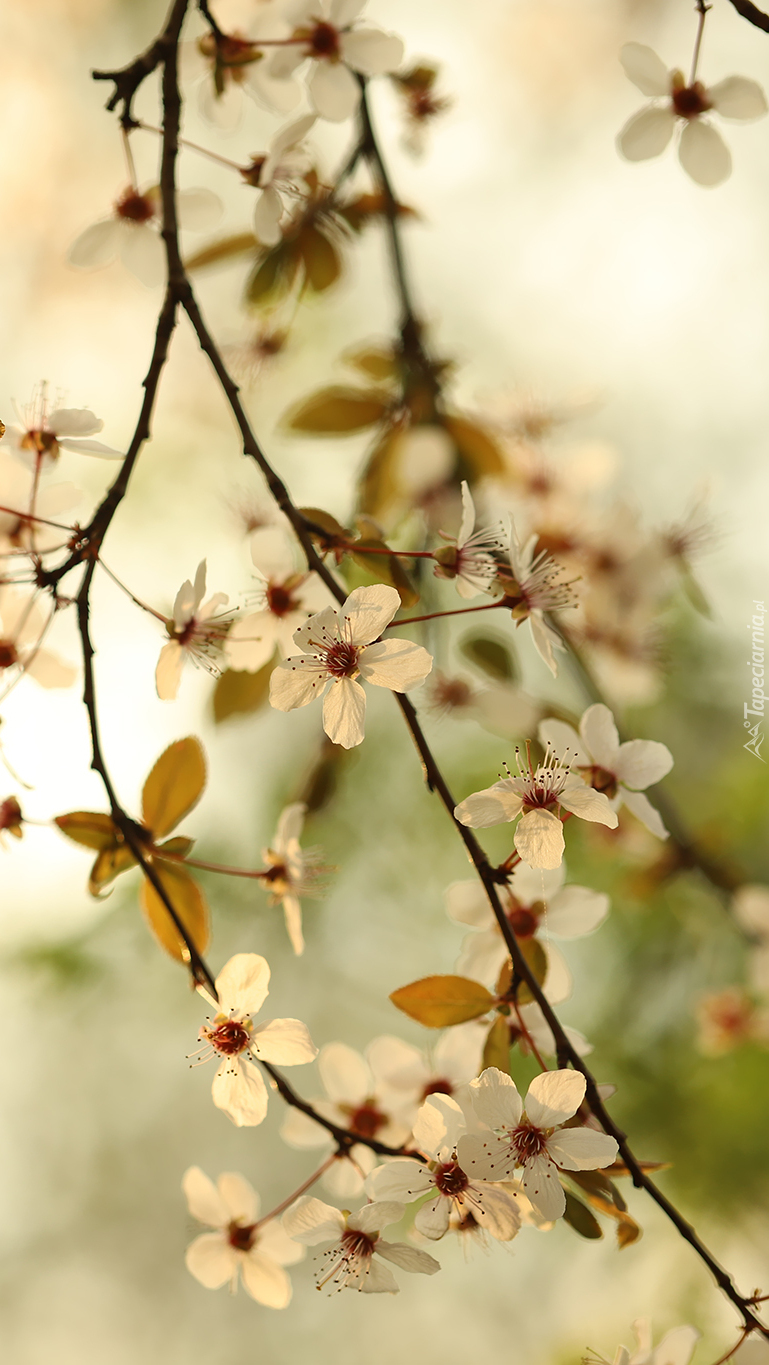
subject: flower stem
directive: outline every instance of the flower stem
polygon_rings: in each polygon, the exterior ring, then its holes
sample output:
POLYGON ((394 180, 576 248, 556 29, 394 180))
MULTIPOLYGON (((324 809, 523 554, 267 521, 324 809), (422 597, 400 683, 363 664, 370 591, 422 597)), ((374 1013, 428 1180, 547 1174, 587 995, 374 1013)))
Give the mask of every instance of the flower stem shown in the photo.
POLYGON ((267 1214, 257 1221, 257 1228, 277 1217, 318 1180, 333 1164, 337 1158, 337 1153, 332 1153, 313 1174, 308 1177, 302 1184, 267 1214))
POLYGON ((706 16, 711 6, 705 4, 703 0, 697 0, 698 25, 695 41, 689 85, 693 86, 696 80, 698 64, 706 16))
POLYGON ((468 608, 461 608, 416 616, 392 622, 386 629, 388 630, 434 619, 467 614, 499 608, 504 603, 496 601, 479 606, 468 608))

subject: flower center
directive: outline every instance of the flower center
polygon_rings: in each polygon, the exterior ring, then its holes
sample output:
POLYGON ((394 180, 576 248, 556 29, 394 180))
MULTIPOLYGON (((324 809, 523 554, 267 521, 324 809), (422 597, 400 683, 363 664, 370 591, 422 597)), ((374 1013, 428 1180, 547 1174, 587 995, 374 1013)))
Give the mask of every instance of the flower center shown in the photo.
POLYGON ((442 1078, 437 1078, 428 1082, 423 1091, 422 1096, 422 1102, 431 1094, 444 1094, 449 1096, 453 1095, 455 1087, 448 1079, 442 1078))
POLYGON ((291 593, 284 585, 275 583, 268 586, 266 595, 268 611, 279 617, 283 617, 296 608, 296 604, 291 593))
POLYGON ((359 650, 353 645, 344 641, 338 641, 330 646, 325 652, 325 660, 327 671, 334 677, 338 678, 355 676, 358 671, 358 662, 359 650))
POLYGON ((235 1056, 248 1048, 251 1038, 251 1030, 249 1022, 217 1016, 212 1027, 206 1027, 201 1031, 207 1040, 216 1051, 225 1056, 235 1056))
POLYGON ((507 917, 513 931, 517 938, 528 938, 534 935, 538 927, 539 917, 534 906, 528 907, 515 903, 507 912, 507 917))
POLYGON ((227 1237, 230 1246, 239 1251, 247 1252, 251 1250, 255 1241, 256 1224, 250 1225, 241 1225, 233 1220, 228 1226, 227 1237))
POLYGON ((463 1192, 467 1188, 469 1181, 465 1172, 453 1161, 439 1166, 434 1173, 434 1181, 437 1189, 443 1194, 449 1197, 455 1197, 463 1192))
POLYGON ((360 1107, 342 1106, 348 1116, 348 1126, 354 1133, 367 1138, 373 1138, 388 1122, 387 1116, 377 1109, 375 1102, 371 1099, 367 1099, 360 1107))
POLYGON ((0 671, 10 667, 18 662, 18 653, 15 645, 12 640, 4 639, 0 639, 0 671))
POLYGON ((675 113, 688 120, 696 118, 711 109, 712 105, 708 99, 704 86, 699 82, 695 82, 692 86, 676 88, 672 91, 672 102, 675 113))
POLYGON ((512 1145, 522 1165, 537 1157, 545 1150, 547 1138, 543 1130, 532 1125, 528 1121, 524 1121, 512 1132, 512 1145))
POLYGON ((47 454, 53 459, 58 458, 59 448, 55 433, 42 429, 31 429, 26 432, 20 443, 22 449, 29 450, 40 456, 47 454))
POLYGON ((339 53, 339 33, 335 26, 326 22, 319 22, 310 34, 308 39, 311 50, 313 56, 319 58, 337 58, 339 53))
POLYGON ((579 766, 578 771, 583 775, 587 783, 595 790, 604 794, 610 799, 616 796, 618 785, 615 775, 601 766, 595 765, 579 766))
POLYGON ((356 1229, 345 1229, 341 1236, 341 1243, 344 1255, 346 1260, 360 1259, 369 1260, 372 1256, 377 1238, 373 1238, 363 1232, 356 1229))
POLYGON ((9 797, 0 804, 0 831, 8 830, 17 837, 22 837, 21 824, 23 818, 19 804, 15 797, 9 797))
POLYGON ((132 188, 129 188, 115 206, 116 215, 122 219, 139 224, 145 223, 155 216, 155 206, 152 200, 147 196, 141 195, 132 188))

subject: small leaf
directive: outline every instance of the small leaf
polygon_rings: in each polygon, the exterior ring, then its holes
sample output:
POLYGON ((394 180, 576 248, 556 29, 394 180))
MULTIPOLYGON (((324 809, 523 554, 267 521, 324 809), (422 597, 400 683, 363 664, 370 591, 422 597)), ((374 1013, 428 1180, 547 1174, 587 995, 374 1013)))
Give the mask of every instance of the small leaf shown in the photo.
MULTIPOLYGON (((569 1177, 589 1194, 594 1194, 604 1199, 610 1200, 620 1212, 625 1212, 627 1206, 619 1191, 608 1178, 603 1170, 590 1170, 579 1172, 570 1172, 569 1177)), ((580 1120, 572 1126, 583 1126, 580 1120)), ((573 1125, 569 1124, 563 1124, 564 1127, 573 1125)))
MULTIPOLYGON (((387 203, 384 196, 381 192, 361 194, 337 208, 337 212, 347 223, 354 232, 360 232, 368 223, 377 218, 387 216, 387 203)), ((413 208, 396 202, 395 209, 397 217, 407 216, 414 218, 418 216, 413 208)))
POLYGON ((186 857, 192 850, 195 844, 195 840, 182 836, 175 836, 165 841, 154 849, 155 856, 161 856, 164 852, 169 855, 174 855, 174 858, 181 857, 186 857))
POLYGON ((301 264, 301 255, 295 241, 283 240, 259 259, 246 284, 245 297, 247 304, 259 306, 273 301, 275 297, 287 292, 293 284, 301 264))
MULTIPOLYGON (((529 967, 541 987, 547 974, 547 956, 542 944, 534 936, 528 939, 519 940, 519 948, 529 967)), ((532 1002, 534 997, 526 983, 521 981, 517 995, 517 1000, 520 1005, 532 1002)))
POLYGON ((320 542, 332 544, 338 539, 347 540, 351 539, 351 532, 340 523, 330 514, 322 509, 311 507, 304 507, 299 509, 302 516, 326 533, 325 537, 321 536, 319 532, 309 528, 309 532, 312 537, 320 542))
POLYGON ((317 392, 293 407, 283 419, 283 424, 291 430, 318 435, 337 435, 360 431, 381 421, 390 406, 390 396, 377 390, 365 390, 335 386, 317 392))
POLYGON ((505 467, 505 461, 501 450, 491 435, 483 428, 465 418, 456 416, 448 416, 443 419, 443 424, 455 443, 464 466, 463 474, 471 481, 484 477, 503 474, 505 467))
POLYGON ((341 273, 342 263, 335 246, 318 228, 311 225, 302 230, 297 240, 305 268, 307 286, 315 293, 324 292, 337 281, 341 273))
POLYGON ((360 371, 373 379, 384 382, 397 379, 399 375, 399 368, 395 357, 391 351, 371 347, 345 352, 342 357, 346 364, 360 371))
POLYGON ((620 1250, 640 1239, 643 1230, 629 1214, 625 1214, 618 1220, 616 1231, 618 1246, 620 1250))
POLYGON ((211 265, 230 260, 245 254, 252 254, 259 249, 259 243, 252 232, 244 232, 215 241, 198 251, 185 261, 185 268, 188 272, 197 270, 211 265))
POLYGON ((395 587, 401 598, 401 607, 410 607, 419 600, 419 594, 408 577, 399 559, 394 555, 389 557, 380 553, 366 554, 365 549, 383 550, 388 548, 382 539, 368 538, 355 542, 356 548, 349 552, 353 560, 379 582, 395 587))
POLYGON ((237 671, 232 669, 225 670, 218 679, 213 691, 213 711, 215 723, 219 724, 233 716, 254 713, 265 704, 269 696, 270 677, 275 663, 271 660, 256 672, 237 671))
POLYGON ((98 851, 105 849, 114 844, 118 836, 118 831, 110 816, 100 813, 78 811, 56 817, 54 822, 68 838, 79 844, 98 851))
POLYGON ((91 871, 88 884, 88 889, 91 895, 98 898, 103 888, 110 884, 120 873, 135 866, 136 860, 129 846, 124 842, 119 842, 103 850, 99 853, 91 871))
POLYGON ((565 1190, 566 1207, 563 1217, 565 1222, 582 1237, 591 1240, 603 1238, 603 1232, 598 1222, 585 1204, 569 1191, 565 1190))
POLYGON ((206 762, 201 743, 194 737, 188 737, 171 744, 158 759, 145 782, 142 795, 143 822, 150 829, 155 841, 170 832, 178 823, 198 802, 206 783, 206 762))
POLYGON ((510 682, 516 680, 517 672, 515 659, 508 643, 499 638, 486 635, 466 636, 460 643, 460 649, 467 659, 495 681, 510 682))
POLYGON ((390 507, 398 492, 398 472, 401 430, 399 426, 387 428, 371 452, 360 480, 359 498, 361 511, 375 516, 390 507))
MULTIPOLYGON (((183 868, 170 865, 153 863, 154 869, 176 913, 199 954, 205 952, 210 937, 208 908, 202 890, 183 868)), ((185 963, 189 961, 188 951, 162 899, 148 878, 143 876, 140 894, 141 906, 150 929, 161 946, 178 962, 185 963)))
POLYGON ((569 1172, 569 1177, 584 1188, 591 1206, 615 1221, 618 1245, 621 1250, 639 1239, 642 1234, 641 1228, 625 1209, 623 1201, 620 1196, 617 1203, 616 1192, 612 1189, 610 1198, 595 1190, 589 1191, 587 1182, 582 1178, 587 1174, 595 1174, 583 1172, 569 1172))
POLYGON ((498 1015, 491 1027, 484 1044, 482 1063, 482 1068, 494 1067, 506 1074, 510 1074, 510 1032, 508 1022, 505 1017, 498 1015))
POLYGON ((400 1010, 427 1027, 442 1028, 480 1017, 493 1007, 494 998, 488 990, 478 982, 459 976, 448 975, 427 977, 396 990, 388 997, 400 1010))

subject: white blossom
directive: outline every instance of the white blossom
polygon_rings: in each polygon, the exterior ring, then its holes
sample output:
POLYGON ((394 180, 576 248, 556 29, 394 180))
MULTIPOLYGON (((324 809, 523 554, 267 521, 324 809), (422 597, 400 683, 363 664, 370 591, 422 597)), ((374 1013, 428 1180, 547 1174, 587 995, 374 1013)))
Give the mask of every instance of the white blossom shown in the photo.
POLYGON ((474 1021, 445 1030, 428 1053, 392 1035, 383 1035, 374 1039, 367 1048, 367 1058, 376 1083, 377 1093, 412 1126, 420 1106, 431 1094, 443 1094, 457 1098, 467 1084, 479 1074, 486 1031, 474 1021))
POLYGON ((331 1242, 323 1257, 323 1264, 317 1275, 318 1289, 329 1283, 339 1290, 347 1287, 370 1293, 397 1293, 399 1288, 393 1274, 373 1256, 381 1257, 412 1273, 435 1274, 440 1268, 439 1263, 428 1254, 404 1243, 388 1243, 381 1238, 381 1229, 400 1220, 405 1210, 401 1202, 368 1203, 356 1213, 346 1214, 312 1197, 303 1197, 283 1216, 283 1225, 288 1234, 302 1244, 309 1245, 331 1242))
POLYGON ((194 582, 185 581, 176 596, 172 618, 165 624, 170 640, 161 650, 155 674, 157 695, 164 700, 174 700, 177 694, 185 661, 189 657, 214 673, 218 672, 218 666, 231 616, 219 610, 229 602, 226 594, 216 593, 203 604, 206 588, 206 561, 202 560, 198 567, 194 582))
POLYGON ((660 817, 642 790, 660 781, 673 767, 673 759, 666 745, 656 741, 632 740, 621 744, 612 714, 608 707, 600 703, 587 708, 580 721, 579 734, 567 723, 552 719, 546 720, 539 725, 539 739, 565 760, 567 753, 570 766, 580 772, 589 786, 605 794, 613 810, 618 811, 623 804, 650 832, 663 839, 669 837, 660 817))
POLYGON ((584 1097, 586 1082, 582 1073, 566 1069, 545 1072, 534 1078, 523 1103, 514 1083, 509 1076, 491 1066, 468 1089, 477 1117, 491 1131, 485 1134, 469 1134, 458 1141, 458 1159, 461 1166, 471 1177, 495 1182, 508 1179, 518 1167, 522 1169, 521 1183, 524 1193, 543 1217, 550 1220, 562 1217, 566 1207, 564 1191, 558 1178, 558 1171, 592 1170, 610 1165, 617 1155, 618 1145, 612 1137, 587 1127, 563 1127, 564 1123, 576 1113, 584 1097))
POLYGON ((295 84, 272 76, 268 57, 273 47, 259 47, 260 43, 277 44, 290 37, 291 28, 273 6, 266 5, 258 15, 252 17, 246 27, 218 36, 209 31, 193 42, 179 45, 184 74, 198 85, 198 103, 204 118, 223 131, 234 131, 241 122, 247 96, 261 106, 279 113, 288 113, 299 102, 300 90, 295 84))
POLYGON ((300 183, 312 164, 303 143, 306 136, 315 121, 315 115, 306 115, 282 128, 274 137, 265 156, 255 159, 245 174, 247 181, 258 189, 259 193, 254 212, 254 231, 259 242, 266 246, 273 246, 281 240, 281 224, 286 208, 284 200, 294 198, 300 193, 300 183))
POLYGON ((707 116, 711 112, 734 121, 750 121, 765 115, 768 107, 764 92, 756 82, 740 76, 731 76, 710 87, 697 80, 689 85, 680 70, 667 70, 658 55, 651 48, 630 42, 621 49, 620 60, 630 81, 652 100, 627 121, 617 138, 618 149, 627 160, 640 161, 658 156, 668 147, 677 125, 683 125, 678 148, 679 161, 686 172, 699 185, 711 187, 722 183, 731 174, 731 156, 719 133, 707 116))
POLYGON ((268 870, 261 875, 271 894, 271 904, 282 904, 287 932, 295 954, 302 955, 305 946, 302 931, 301 895, 311 894, 313 875, 319 869, 313 868, 301 848, 299 841, 307 808, 303 802, 289 804, 282 812, 271 846, 263 851, 263 860, 268 870))
MULTIPOLYGON (((497 572, 497 562, 492 551, 502 551, 505 545, 499 533, 487 528, 475 531, 476 514, 473 499, 466 481, 461 483, 462 517, 458 533, 453 546, 437 551, 435 557, 438 562, 434 571, 436 576, 453 579, 460 597, 471 599, 482 593, 490 591, 495 583, 497 572)), ((450 540, 454 538, 443 535, 443 539, 450 540)))
MULTIPOLYGON (((131 185, 116 202, 111 215, 87 227, 70 246, 67 256, 68 263, 80 269, 95 269, 108 265, 116 258, 146 286, 152 288, 162 283, 165 277, 166 263, 165 249, 160 233, 162 222, 162 206, 159 186, 153 186, 141 192, 131 185)), ((177 211, 179 228, 205 232, 215 226, 222 212, 222 203, 209 189, 180 190, 177 195, 177 211)))
POLYGON ((454 813, 458 821, 473 828, 485 828, 519 819, 515 832, 514 845, 522 861, 534 868, 551 869, 560 866, 565 845, 561 817, 556 813, 561 809, 586 820, 615 828, 618 820, 605 795, 586 787, 580 778, 556 760, 552 752, 548 752, 544 763, 535 769, 521 766, 520 755, 517 749, 518 775, 510 774, 488 789, 472 794, 456 807, 454 813))
POLYGON ((237 1126, 255 1126, 261 1123, 266 1115, 268 1095, 264 1080, 251 1057, 281 1066, 302 1064, 313 1060, 318 1053, 305 1024, 295 1019, 279 1019, 255 1025, 254 1020, 268 994, 270 969, 265 959, 257 954, 241 953, 231 957, 216 979, 217 1014, 200 1028, 199 1038, 206 1044, 201 1050, 201 1062, 217 1056, 221 1060, 211 1088, 214 1104, 225 1112, 237 1126))
POLYGON ((391 1199, 408 1203, 429 1195, 416 1214, 414 1227, 429 1239, 438 1240, 448 1231, 452 1212, 464 1216, 468 1213, 497 1240, 508 1241, 520 1230, 520 1215, 512 1195, 500 1186, 470 1179, 457 1160, 457 1144, 467 1127, 462 1107, 448 1095, 434 1094, 421 1106, 413 1131, 413 1143, 428 1159, 427 1163, 409 1156, 390 1159, 371 1173, 366 1183, 367 1192, 372 1199, 391 1199))
POLYGON ((268 61, 269 76, 277 80, 293 81, 294 73, 308 58, 313 63, 308 82, 308 92, 313 106, 319 116, 330 121, 343 121, 356 111, 360 98, 360 88, 355 72, 365 76, 375 76, 395 71, 403 59, 404 46, 400 38, 374 27, 357 26, 356 21, 366 0, 295 0, 287 8, 287 16, 295 26, 291 38, 285 45, 276 47, 268 61))
POLYGON ((64 662, 55 654, 41 645, 51 617, 46 620, 35 593, 21 593, 6 585, 0 585, 0 683, 5 685, 14 675, 14 670, 34 678, 45 689, 67 688, 77 676, 77 670, 64 662))
POLYGON ((239 617, 230 627, 224 647, 228 664, 232 669, 255 672, 268 663, 277 648, 284 657, 290 653, 295 632, 311 615, 330 602, 329 590, 316 574, 296 571, 291 545, 281 527, 268 527, 255 531, 250 538, 251 557, 257 572, 257 588, 254 594, 258 610, 239 617))
POLYGON ((197 1167, 190 1167, 185 1173, 182 1183, 190 1213, 195 1219, 215 1230, 199 1235, 187 1248, 185 1262, 191 1274, 206 1288, 217 1289, 226 1284, 235 1292, 240 1274, 247 1292, 262 1305, 278 1309, 287 1307, 293 1291, 284 1267, 302 1260, 305 1250, 289 1237, 279 1222, 271 1221, 259 1224, 260 1201, 257 1193, 241 1174, 230 1172, 222 1173, 215 1184, 197 1167))
POLYGON ((614 1365, 688 1365, 701 1334, 695 1327, 687 1325, 672 1329, 662 1338, 657 1347, 653 1349, 651 1325, 648 1319, 636 1319, 633 1324, 638 1344, 636 1350, 631 1352, 626 1346, 620 1345, 615 1356, 614 1365))
POLYGON ((505 605, 509 605, 517 625, 528 619, 535 648, 553 675, 558 675, 553 650, 564 648, 560 637, 544 618, 543 613, 574 605, 575 601, 571 583, 563 580, 563 568, 544 550, 537 553, 538 534, 534 534, 521 546, 511 517, 509 529, 510 540, 509 557, 512 581, 507 581, 503 572, 499 575, 505 589, 505 605))
POLYGON ((271 677, 270 702, 276 709, 286 711, 305 706, 319 696, 324 695, 323 725, 329 739, 347 749, 361 743, 364 737, 365 693, 357 678, 399 692, 405 692, 419 684, 432 669, 432 658, 424 648, 401 638, 378 639, 400 607, 400 597, 395 589, 384 585, 357 588, 348 597, 339 612, 330 607, 312 616, 294 635, 295 644, 305 653, 290 657, 275 669, 271 677))
POLYGON ((81 500, 83 493, 72 483, 42 484, 31 470, 9 454, 4 457, 0 453, 0 552, 10 554, 23 554, 32 549, 40 555, 67 542, 71 534, 72 518, 62 521, 64 513, 71 513, 81 500))
POLYGON ((29 404, 20 413, 17 408, 20 424, 7 427, 4 440, 7 447, 31 470, 51 465, 58 459, 61 449, 111 459, 124 459, 124 453, 102 443, 88 439, 103 428, 104 424, 90 409, 74 409, 57 406, 52 410, 46 383, 42 383, 36 389, 29 404))

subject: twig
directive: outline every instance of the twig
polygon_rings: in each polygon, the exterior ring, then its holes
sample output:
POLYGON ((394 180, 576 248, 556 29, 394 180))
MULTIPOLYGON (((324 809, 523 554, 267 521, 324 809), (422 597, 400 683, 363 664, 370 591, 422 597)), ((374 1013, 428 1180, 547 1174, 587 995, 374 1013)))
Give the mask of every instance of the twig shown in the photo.
POLYGON ((729 0, 739 15, 756 27, 769 34, 769 15, 762 11, 750 0, 729 0))

